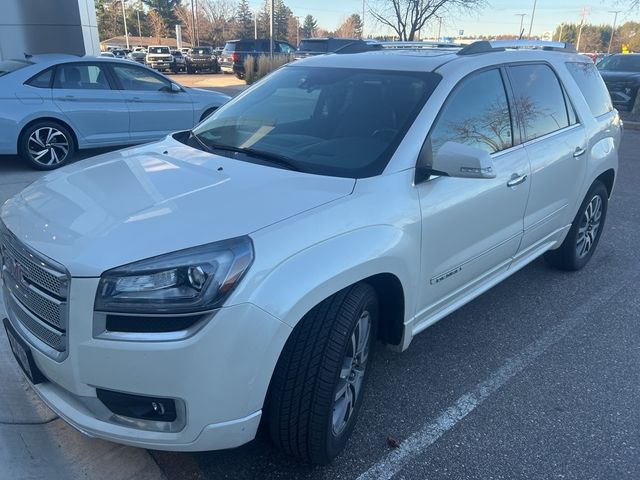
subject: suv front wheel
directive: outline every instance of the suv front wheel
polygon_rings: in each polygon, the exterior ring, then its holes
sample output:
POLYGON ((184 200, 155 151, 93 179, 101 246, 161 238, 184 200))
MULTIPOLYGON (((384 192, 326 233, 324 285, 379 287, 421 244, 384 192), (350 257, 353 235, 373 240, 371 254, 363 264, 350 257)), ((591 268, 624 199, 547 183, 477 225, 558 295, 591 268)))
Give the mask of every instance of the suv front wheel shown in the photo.
POLYGON ((375 337, 378 318, 378 301, 374 289, 366 283, 359 283, 335 294, 312 309, 294 329, 279 359, 270 389, 267 410, 270 433, 275 444, 288 453, 305 461, 320 464, 327 464, 342 451, 354 427, 357 415, 361 405, 371 351, 375 337))

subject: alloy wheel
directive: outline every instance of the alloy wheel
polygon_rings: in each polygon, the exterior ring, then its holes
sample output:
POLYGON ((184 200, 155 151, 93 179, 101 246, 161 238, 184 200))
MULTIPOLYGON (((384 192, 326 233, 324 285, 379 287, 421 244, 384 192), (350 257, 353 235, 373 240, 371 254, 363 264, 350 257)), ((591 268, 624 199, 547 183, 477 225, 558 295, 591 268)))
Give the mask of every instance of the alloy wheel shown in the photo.
POLYGON ((582 217, 580 226, 578 230, 578 237, 576 245, 576 253, 579 258, 583 258, 588 254, 595 242, 600 226, 602 214, 602 200, 599 195, 595 195, 591 200, 587 206, 582 217))
POLYGON ((29 154, 35 163, 50 166, 57 165, 65 161, 68 155, 70 146, 69 140, 63 132, 54 127, 41 127, 32 132, 29 137, 27 145, 29 154))
POLYGON ((335 436, 340 435, 345 429, 351 419, 362 390, 370 343, 371 329, 372 325, 370 314, 366 309, 361 315, 353 329, 347 351, 343 360, 338 382, 334 395, 334 399, 332 419, 332 429, 335 436))

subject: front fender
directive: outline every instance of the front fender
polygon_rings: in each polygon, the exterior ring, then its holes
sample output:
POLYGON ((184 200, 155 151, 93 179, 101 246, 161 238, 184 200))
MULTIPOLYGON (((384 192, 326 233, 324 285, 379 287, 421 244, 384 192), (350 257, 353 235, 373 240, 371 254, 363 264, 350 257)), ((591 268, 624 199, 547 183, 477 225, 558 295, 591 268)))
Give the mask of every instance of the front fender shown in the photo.
MULTIPOLYGON (((331 238, 307 248, 284 260, 256 283, 248 300, 281 320, 293 328, 305 314, 322 301, 340 290, 369 277, 383 273, 393 274, 399 279, 403 287, 405 298, 405 323, 413 313, 413 293, 408 286, 415 283, 418 272, 419 247, 414 243, 418 240, 410 237, 405 231, 390 225, 377 225, 358 229, 331 238), (409 252, 415 252, 414 262, 409 262, 412 256, 409 252)), ((261 250, 258 242, 256 250, 261 250)))

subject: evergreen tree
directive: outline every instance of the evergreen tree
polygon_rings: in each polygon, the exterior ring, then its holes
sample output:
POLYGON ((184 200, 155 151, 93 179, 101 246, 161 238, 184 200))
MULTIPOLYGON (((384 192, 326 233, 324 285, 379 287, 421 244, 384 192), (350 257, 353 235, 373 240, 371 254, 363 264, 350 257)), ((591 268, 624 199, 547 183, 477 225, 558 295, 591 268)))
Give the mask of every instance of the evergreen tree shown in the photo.
POLYGON ((249 6, 248 0, 240 0, 236 13, 235 22, 235 36, 238 38, 254 38, 254 22, 252 13, 249 6))
MULTIPOLYGON (((284 0, 274 0, 274 39, 281 40, 288 38, 289 20, 292 16, 292 12, 290 8, 285 5, 284 0)), ((263 6, 263 7, 258 16, 258 34, 259 38, 269 38, 270 32, 270 0, 265 0, 263 6)))
POLYGON ((173 29, 177 23, 179 23, 175 13, 175 8, 181 4, 181 0, 142 0, 149 8, 151 10, 155 10, 164 21, 165 27, 168 29, 173 29))
POLYGON ((317 22, 312 15, 307 15, 304 19, 302 30, 302 38, 313 38, 316 34, 317 26, 317 22))

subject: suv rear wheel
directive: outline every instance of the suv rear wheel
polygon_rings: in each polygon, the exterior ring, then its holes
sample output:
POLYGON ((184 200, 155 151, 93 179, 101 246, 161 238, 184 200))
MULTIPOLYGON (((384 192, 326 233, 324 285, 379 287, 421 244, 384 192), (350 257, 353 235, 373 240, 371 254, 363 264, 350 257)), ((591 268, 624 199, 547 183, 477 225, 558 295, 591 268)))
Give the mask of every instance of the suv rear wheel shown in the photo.
POLYGON ((75 145, 73 137, 68 128, 60 123, 54 121, 45 120, 34 123, 23 131, 20 137, 19 144, 19 153, 22 158, 27 161, 34 167, 41 170, 51 170, 59 167, 69 162, 75 152, 75 145))
POLYGON ((565 239, 559 248, 545 253, 544 258, 551 265, 560 269, 572 271, 581 269, 588 263, 596 248, 603 230, 608 206, 608 191, 602 182, 596 180, 589 190, 579 210, 565 239))
POLYGON ((306 461, 321 464, 327 464, 342 451, 354 427, 363 396, 371 350, 375 336, 378 318, 378 302, 374 289, 366 283, 360 283, 339 292, 325 300, 309 312, 294 329, 279 359, 271 386, 267 409, 267 414, 271 436, 275 444, 288 453, 306 461))

